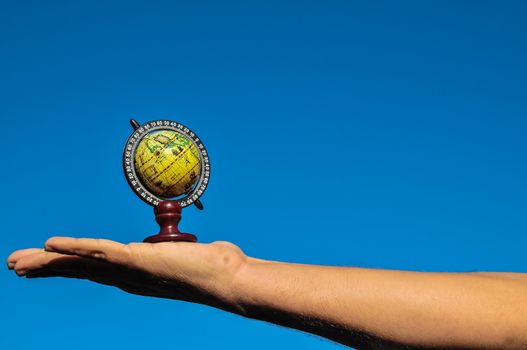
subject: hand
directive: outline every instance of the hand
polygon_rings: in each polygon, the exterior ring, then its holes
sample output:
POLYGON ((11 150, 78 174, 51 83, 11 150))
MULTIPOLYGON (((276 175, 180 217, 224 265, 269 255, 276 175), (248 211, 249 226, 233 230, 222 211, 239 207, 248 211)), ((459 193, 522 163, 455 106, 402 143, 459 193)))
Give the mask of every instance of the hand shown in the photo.
POLYGON ((231 287, 236 274, 245 265, 246 257, 238 247, 228 242, 217 242, 206 244, 181 242, 173 243, 139 243, 123 244, 108 240, 79 238, 56 237, 48 240, 44 249, 26 249, 13 252, 8 259, 8 269, 14 269, 17 274, 28 278, 49 277, 64 277, 85 279, 103 284, 115 286, 129 293, 182 300, 200 303, 227 309, 234 303, 231 287))

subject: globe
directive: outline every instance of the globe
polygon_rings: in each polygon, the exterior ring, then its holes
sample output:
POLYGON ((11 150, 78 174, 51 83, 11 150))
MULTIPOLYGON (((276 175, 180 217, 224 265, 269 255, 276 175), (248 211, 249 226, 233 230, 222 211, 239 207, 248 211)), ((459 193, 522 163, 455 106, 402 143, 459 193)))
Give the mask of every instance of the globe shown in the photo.
POLYGON ((171 130, 156 130, 145 135, 140 141, 136 149, 134 159, 135 170, 139 180, 143 185, 147 189, 154 195, 164 198, 172 198, 180 196, 188 192, 192 189, 199 177, 201 170, 201 164, 199 152, 194 143, 187 137, 181 133, 171 130))

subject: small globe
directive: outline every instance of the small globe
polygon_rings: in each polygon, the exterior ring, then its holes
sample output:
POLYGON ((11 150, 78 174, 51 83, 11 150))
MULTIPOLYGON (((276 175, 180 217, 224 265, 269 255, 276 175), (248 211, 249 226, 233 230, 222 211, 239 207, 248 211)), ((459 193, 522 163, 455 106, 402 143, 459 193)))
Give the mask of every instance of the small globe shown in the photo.
POLYGON ((172 130, 157 130, 147 134, 142 138, 137 147, 135 153, 134 162, 136 174, 143 185, 154 195, 164 198, 172 198, 180 196, 192 189, 199 177, 201 170, 200 154, 194 143, 187 136, 172 130))

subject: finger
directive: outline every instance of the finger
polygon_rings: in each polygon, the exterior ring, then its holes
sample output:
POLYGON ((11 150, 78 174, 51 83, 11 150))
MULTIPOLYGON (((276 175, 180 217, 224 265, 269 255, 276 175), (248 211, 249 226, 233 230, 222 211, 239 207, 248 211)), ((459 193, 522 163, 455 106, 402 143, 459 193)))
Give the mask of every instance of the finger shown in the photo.
MULTIPOLYGON (((91 258, 86 258, 75 255, 67 255, 59 253, 42 251, 20 259, 15 266, 15 271, 20 275, 30 279, 56 277, 72 278, 88 280, 105 285, 114 286, 129 293, 148 296, 167 297, 173 297, 172 287, 167 292, 167 285, 158 285, 151 275, 140 270, 132 269, 126 266, 121 265, 98 260, 91 258)), ((187 300, 182 294, 181 298, 187 300)))
POLYGON ((126 245, 113 241, 101 239, 74 238, 66 237, 53 237, 48 240, 45 245, 45 250, 51 252, 56 252, 71 255, 76 255, 119 264, 126 265, 131 262, 130 256, 130 252, 126 245))
POLYGON ((99 282, 101 278, 106 280, 119 279, 123 277, 122 268, 118 265, 78 256, 66 255, 60 253, 44 252, 27 256, 19 260, 15 266, 15 271, 19 276, 38 275, 42 275, 49 274, 51 278, 55 274, 59 276, 67 277, 71 274, 78 277, 83 276, 93 280, 99 282))
POLYGON ((87 277, 85 273, 78 271, 63 271, 59 272, 57 271, 43 270, 45 271, 40 271, 30 272, 25 275, 26 278, 31 279, 39 278, 60 277, 68 278, 83 279, 87 279, 87 277))
POLYGON ((7 260, 7 264, 9 269, 13 269, 17 261, 23 257, 29 255, 38 253, 43 251, 43 249, 35 248, 29 248, 27 249, 17 250, 10 255, 7 260))
POLYGON ((64 272, 79 272, 91 276, 112 279, 119 279, 136 277, 132 274, 140 274, 141 272, 132 270, 126 267, 116 264, 78 256, 74 255, 67 255, 59 253, 43 251, 39 253, 27 256, 21 259, 16 263, 15 268, 16 273, 21 276, 24 275, 38 273, 45 271, 64 272))
POLYGON ((50 278, 54 278, 58 277, 76 279, 88 280, 100 284, 118 288, 128 293, 139 295, 146 296, 162 297, 159 292, 147 287, 121 281, 117 281, 88 276, 82 273, 74 272, 39 272, 35 273, 26 275, 26 279, 50 278))
POLYGON ((53 264, 55 268, 67 268, 71 270, 79 270, 83 268, 81 258, 77 256, 71 256, 58 253, 41 251, 33 254, 27 255, 19 259, 15 264, 14 269, 17 275, 21 276, 25 275, 29 272, 39 271, 45 268, 49 267, 53 264))
POLYGON ((157 289, 150 286, 151 280, 145 280, 144 276, 138 279, 137 275, 123 267, 113 264, 99 261, 87 258, 68 256, 63 256, 59 258, 50 260, 48 264, 39 269, 28 271, 24 276, 29 279, 59 277, 89 280, 97 283, 116 287, 127 292, 140 295, 157 296, 159 293, 157 289))
POLYGON ((38 269, 28 271, 25 276, 29 278, 56 277, 62 277, 83 279, 87 279, 99 283, 109 285, 119 285, 125 282, 133 282, 134 278, 128 278, 112 267, 116 266, 107 263, 95 261, 87 258, 79 258, 77 259, 65 259, 59 263, 52 261, 48 265, 38 269))

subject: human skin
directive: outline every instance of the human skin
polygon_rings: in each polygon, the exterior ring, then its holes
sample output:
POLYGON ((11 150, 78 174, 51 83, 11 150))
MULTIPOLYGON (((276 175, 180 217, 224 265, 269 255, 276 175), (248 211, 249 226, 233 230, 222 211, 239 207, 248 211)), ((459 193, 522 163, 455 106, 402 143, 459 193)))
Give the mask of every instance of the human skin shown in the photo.
POLYGON ((79 278, 117 287, 134 294, 180 300, 209 305, 247 317, 266 321, 319 335, 343 344, 362 349, 527 349, 527 275, 515 273, 431 273, 295 264, 269 261, 248 257, 236 246, 227 242, 201 243, 140 243, 122 244, 108 240, 56 237, 48 240, 43 249, 32 248, 15 251, 8 258, 8 267, 26 278, 57 277, 79 278))

